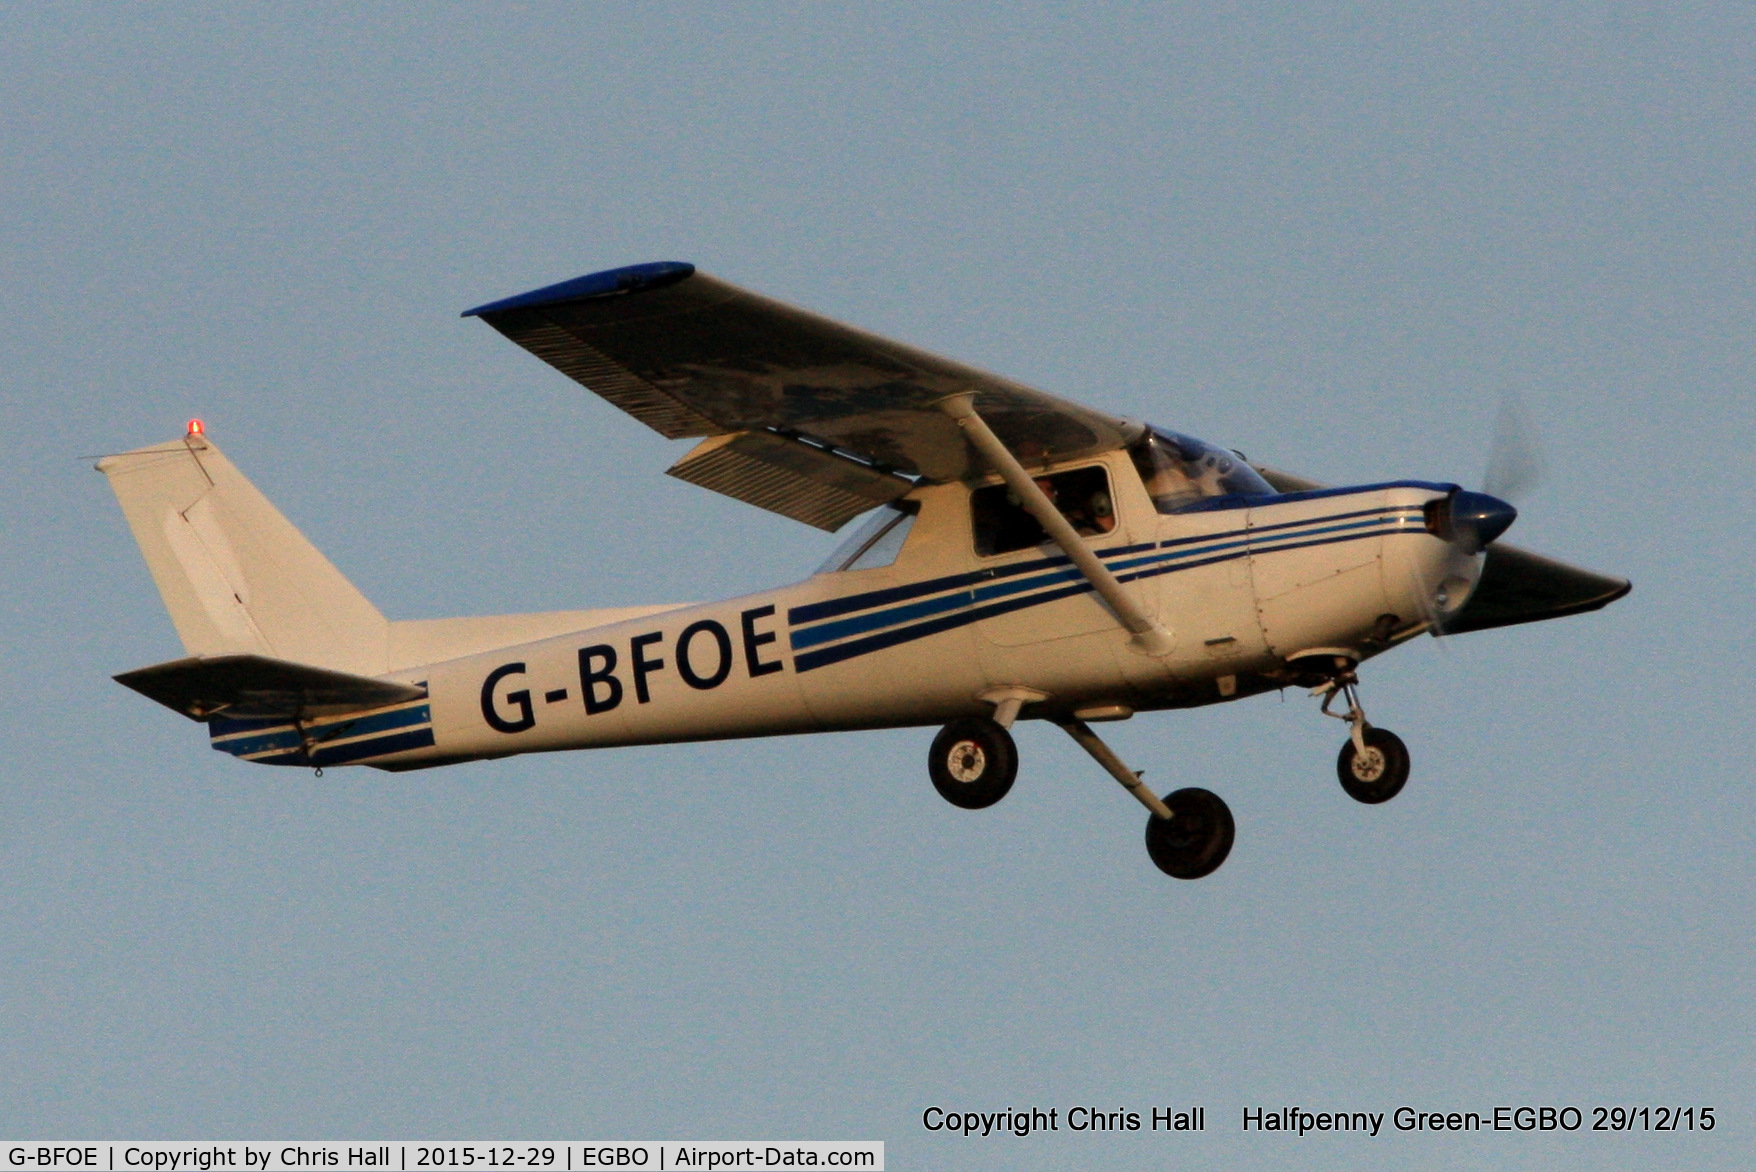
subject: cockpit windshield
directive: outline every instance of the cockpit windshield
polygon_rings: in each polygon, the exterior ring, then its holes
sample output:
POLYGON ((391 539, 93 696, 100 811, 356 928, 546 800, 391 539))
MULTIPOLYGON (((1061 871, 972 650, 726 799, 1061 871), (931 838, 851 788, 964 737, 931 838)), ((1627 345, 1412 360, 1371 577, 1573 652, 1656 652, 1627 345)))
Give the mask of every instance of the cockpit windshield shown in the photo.
POLYGON ((1128 450, 1157 511, 1166 514, 1217 505, 1221 499, 1275 494, 1275 490, 1239 455, 1186 435, 1151 426, 1128 450))

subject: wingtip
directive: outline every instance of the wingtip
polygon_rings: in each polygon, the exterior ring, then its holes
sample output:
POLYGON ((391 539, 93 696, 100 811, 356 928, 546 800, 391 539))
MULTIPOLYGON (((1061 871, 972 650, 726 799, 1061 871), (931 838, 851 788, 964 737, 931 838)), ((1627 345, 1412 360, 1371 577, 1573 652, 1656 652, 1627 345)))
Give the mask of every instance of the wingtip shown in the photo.
POLYGON ((483 316, 512 309, 529 308, 654 290, 683 280, 696 272, 694 264, 678 261, 663 261, 633 265, 589 274, 467 309, 460 316, 464 318, 483 316))

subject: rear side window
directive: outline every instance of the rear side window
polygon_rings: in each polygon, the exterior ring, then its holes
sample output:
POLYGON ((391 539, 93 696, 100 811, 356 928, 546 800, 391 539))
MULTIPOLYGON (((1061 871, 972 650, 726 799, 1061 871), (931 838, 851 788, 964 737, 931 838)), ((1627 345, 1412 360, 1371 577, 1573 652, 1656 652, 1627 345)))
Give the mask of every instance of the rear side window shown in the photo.
POLYGON ((918 502, 902 501, 883 506, 873 512, 813 573, 820 573, 878 568, 892 564, 900 552, 919 509, 918 502))
MULTIPOLYGON (((1039 524, 1023 507, 1007 485, 1001 484, 978 489, 971 493, 972 519, 976 550, 980 556, 992 556, 1040 545, 1050 540, 1039 524)), ((1080 536, 1097 536, 1111 532, 1117 523, 1106 470, 1100 465, 1036 478, 1037 482, 1080 536)))

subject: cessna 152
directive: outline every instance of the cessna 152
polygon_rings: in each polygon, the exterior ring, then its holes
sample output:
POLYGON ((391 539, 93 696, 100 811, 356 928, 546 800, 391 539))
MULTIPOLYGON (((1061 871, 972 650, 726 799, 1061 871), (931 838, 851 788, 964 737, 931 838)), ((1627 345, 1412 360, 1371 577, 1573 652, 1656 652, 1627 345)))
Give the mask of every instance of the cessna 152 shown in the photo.
POLYGON ((1308 687, 1349 726, 1337 765, 1343 789, 1363 803, 1388 801, 1409 777, 1409 754, 1397 736, 1368 722, 1356 689, 1358 665, 1421 633, 1452 634, 1594 610, 1627 593, 1630 585, 1497 542, 1517 514, 1496 496, 1416 479, 1328 489, 1186 435, 1117 418, 756 295, 675 261, 596 273, 466 311, 668 438, 706 437, 668 470, 673 476, 832 532, 869 513, 814 575, 794 585, 724 602, 421 621, 388 621, 222 455, 195 421, 182 439, 101 460, 189 656, 115 678, 207 727, 214 748, 253 762, 314 767, 354 762, 397 771, 539 751, 883 727, 941 725, 927 761, 933 784, 951 804, 973 810, 997 803, 1012 786, 1018 761, 1009 726, 1022 717, 1058 724, 1149 811, 1145 843, 1156 866, 1179 879, 1207 876, 1226 859, 1235 831, 1227 804, 1203 788, 1156 794, 1090 728, 1140 711, 1221 703, 1292 685, 1308 687))

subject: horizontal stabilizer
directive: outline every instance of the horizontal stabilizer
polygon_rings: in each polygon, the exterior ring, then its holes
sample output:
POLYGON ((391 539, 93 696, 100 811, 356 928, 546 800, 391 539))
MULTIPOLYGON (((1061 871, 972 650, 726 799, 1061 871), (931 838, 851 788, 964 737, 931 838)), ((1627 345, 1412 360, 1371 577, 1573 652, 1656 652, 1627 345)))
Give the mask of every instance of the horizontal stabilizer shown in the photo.
POLYGON ((1565 616, 1599 609, 1631 592, 1629 580, 1599 574, 1498 541, 1488 547, 1481 577, 1465 604, 1454 617, 1446 620, 1439 634, 1449 635, 1565 616))
POLYGON ((353 712, 424 698, 425 688, 254 655, 245 654, 187 658, 138 669, 114 677, 118 682, 194 720, 203 722, 220 715, 232 718, 279 718, 296 719, 353 712))

